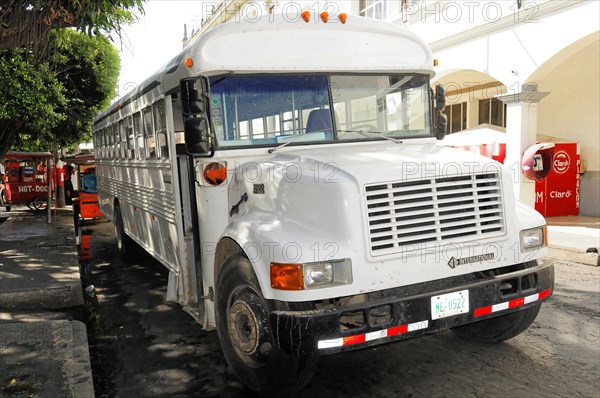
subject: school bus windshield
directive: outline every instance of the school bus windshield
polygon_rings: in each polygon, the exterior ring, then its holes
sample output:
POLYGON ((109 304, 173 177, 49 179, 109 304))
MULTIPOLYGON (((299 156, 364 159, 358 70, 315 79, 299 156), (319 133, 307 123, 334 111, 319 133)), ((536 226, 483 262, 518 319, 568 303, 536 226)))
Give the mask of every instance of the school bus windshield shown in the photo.
POLYGON ((421 75, 299 75, 227 76, 213 77, 210 82, 211 96, 211 116, 218 147, 223 148, 278 145, 292 139, 294 143, 312 143, 375 140, 386 137, 403 139, 432 136, 430 120, 430 103, 428 77, 421 75))

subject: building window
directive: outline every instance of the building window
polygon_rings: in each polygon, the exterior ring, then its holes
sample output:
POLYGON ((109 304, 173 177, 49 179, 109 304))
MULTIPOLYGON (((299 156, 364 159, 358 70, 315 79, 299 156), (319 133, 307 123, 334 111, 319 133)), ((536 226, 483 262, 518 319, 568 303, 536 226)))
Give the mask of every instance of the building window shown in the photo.
POLYGON ((360 0, 360 15, 366 17, 380 20, 384 20, 387 16, 387 7, 386 0, 360 0))
POLYGON ((493 125, 502 127, 506 127, 506 105, 501 101, 493 97, 492 99, 479 100, 479 124, 483 124, 485 123, 493 125))
MULTIPOLYGON (((467 129, 467 102, 447 106, 444 112, 447 116, 448 120, 448 134, 455 133, 467 129)), ((435 119, 436 125, 439 115, 439 111, 436 110, 435 119)))

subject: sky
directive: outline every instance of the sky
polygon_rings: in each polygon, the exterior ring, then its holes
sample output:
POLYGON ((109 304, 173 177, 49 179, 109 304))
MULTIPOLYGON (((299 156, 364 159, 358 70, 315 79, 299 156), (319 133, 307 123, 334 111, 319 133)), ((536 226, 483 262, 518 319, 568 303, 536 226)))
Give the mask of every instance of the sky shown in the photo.
POLYGON ((122 41, 118 46, 121 57, 121 73, 119 79, 119 95, 123 95, 141 83, 181 51, 185 23, 189 26, 193 23, 200 23, 202 8, 202 1, 196 0, 181 1, 177 0, 150 0, 145 3, 144 7, 145 11, 144 15, 139 16, 138 22, 129 26, 124 29, 122 41))
MULTIPOLYGON (((120 50, 121 60, 121 71, 118 88, 120 97, 140 84, 179 53, 182 49, 182 42, 185 23, 188 27, 188 34, 191 33, 191 26, 199 25, 202 18, 202 11, 207 7, 202 4, 217 4, 219 0, 149 0, 144 4, 145 14, 139 16, 138 22, 124 28, 122 42, 116 46, 120 50)), ((295 0, 302 7, 326 2, 322 0, 295 0)), ((349 6, 347 0, 338 0, 341 10, 349 13, 349 6)), ((279 0, 281 4, 285 0, 279 0)))

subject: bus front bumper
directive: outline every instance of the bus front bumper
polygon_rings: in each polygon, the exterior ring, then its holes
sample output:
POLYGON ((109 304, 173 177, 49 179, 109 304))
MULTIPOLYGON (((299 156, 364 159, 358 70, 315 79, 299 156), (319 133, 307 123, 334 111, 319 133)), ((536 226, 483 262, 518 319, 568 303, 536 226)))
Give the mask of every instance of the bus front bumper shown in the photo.
POLYGON ((304 311, 274 311, 269 314, 275 340, 283 351, 296 356, 332 354, 421 336, 436 331, 459 326, 518 311, 538 305, 552 295, 554 287, 554 268, 551 260, 545 259, 543 263, 530 268, 453 286, 446 286, 440 290, 424 288, 422 293, 408 295, 397 295, 348 306, 304 311), (462 309, 463 313, 441 317, 436 308, 432 308, 440 305, 444 297, 465 297, 469 307, 462 309), (347 320, 354 320, 349 327, 347 320))

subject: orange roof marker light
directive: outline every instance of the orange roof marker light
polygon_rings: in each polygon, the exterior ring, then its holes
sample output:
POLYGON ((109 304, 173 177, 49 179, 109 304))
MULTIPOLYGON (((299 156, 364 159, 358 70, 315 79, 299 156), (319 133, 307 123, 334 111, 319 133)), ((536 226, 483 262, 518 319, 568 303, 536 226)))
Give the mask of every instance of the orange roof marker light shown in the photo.
POLYGON ((184 62, 184 65, 189 68, 191 68, 193 65, 193 59, 191 57, 187 57, 184 62))
POLYGON ((434 59, 434 67, 437 67, 439 65, 439 61, 438 59, 434 59))
POLYGON ((342 13, 339 16, 339 20, 343 23, 341 24, 346 24, 348 15, 346 13, 342 13))
POLYGON ((306 23, 307 21, 307 24, 310 20, 311 15, 310 11, 304 11, 303 13, 302 11, 302 16, 306 23))
POLYGON ((320 14, 321 20, 325 23, 327 23, 329 19, 329 13, 325 11, 320 14))

